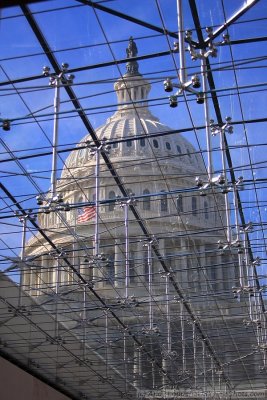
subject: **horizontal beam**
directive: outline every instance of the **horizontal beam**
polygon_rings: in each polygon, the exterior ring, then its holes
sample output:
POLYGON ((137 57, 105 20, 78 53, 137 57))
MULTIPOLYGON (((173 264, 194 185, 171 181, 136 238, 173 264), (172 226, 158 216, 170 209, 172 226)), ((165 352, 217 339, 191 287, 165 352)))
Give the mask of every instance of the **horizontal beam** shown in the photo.
MULTIPOLYGON (((137 61, 156 58, 170 55, 172 53, 176 53, 173 51, 165 51, 163 52, 152 53, 132 58, 128 58, 118 59, 115 61, 109 61, 96 64, 87 65, 75 68, 71 68, 67 71, 70 73, 74 73, 101 68, 109 67, 114 65, 125 64, 130 61, 137 61)), ((216 46, 239 45, 250 43, 261 42, 267 41, 267 36, 262 36, 264 37, 259 37, 233 40, 228 43, 221 43, 216 46)), ((0 87, 10 85, 32 81, 44 78, 43 74, 40 74, 11 80, 0 82, 0 87)))
POLYGON ((0 8, 3 8, 17 6, 26 5, 26 4, 42 2, 47 1, 45 0, 24 0, 26 1, 20 0, 1 0, 0 4, 0 8))
MULTIPOLYGON (((185 128, 162 132, 152 133, 146 139, 148 140, 156 137, 167 136, 179 133, 187 133, 193 131, 197 131, 205 129, 205 125, 201 125, 199 126, 189 127, 185 128)), ((52 150, 49 151, 38 153, 29 154, 21 156, 16 156, 16 160, 20 161, 34 158, 43 157, 52 155, 52 150)), ((249 119, 245 120, 233 121, 231 123, 233 126, 246 124, 257 123, 267 123, 267 118, 260 118, 258 119, 249 119)), ((77 151, 82 149, 89 148, 85 143, 84 146, 74 147, 70 147, 59 150, 56 152, 59 154, 69 153, 73 151, 77 151)), ((106 143, 110 145, 114 143, 124 143, 128 141, 128 137, 120 139, 114 140, 110 140, 106 143)), ((14 158, 4 158, 0 159, 0 163, 14 162, 14 158)), ((141 135, 137 136, 133 140, 138 140, 145 137, 141 135)), ((186 154, 181 154, 184 155, 186 154)))
MULTIPOLYGON (((170 51, 161 52, 148 54, 142 56, 138 56, 133 58, 125 58, 114 61, 109 61, 97 64, 88 65, 75 68, 69 68, 67 73, 74 73, 101 68, 107 67, 115 65, 124 64, 131 61, 136 61, 155 58, 158 57, 167 56, 172 53, 170 51)), ((44 78, 44 74, 36 75, 16 79, 2 82, 0 82, 0 86, 3 86, 27 82, 39 79, 44 78)), ((50 56, 53 55, 53 51, 46 51, 45 53, 54 69, 56 73, 57 71, 53 64, 52 60, 50 56)))

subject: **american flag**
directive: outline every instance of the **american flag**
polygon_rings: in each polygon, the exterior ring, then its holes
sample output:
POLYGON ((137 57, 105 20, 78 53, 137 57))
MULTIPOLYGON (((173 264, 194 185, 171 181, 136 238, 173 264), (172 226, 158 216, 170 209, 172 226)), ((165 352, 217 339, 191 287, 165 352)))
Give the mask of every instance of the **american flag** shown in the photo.
POLYGON ((96 214, 96 210, 95 206, 88 206, 86 207, 81 208, 83 209, 78 209, 78 214, 77 223, 81 223, 84 222, 89 221, 95 218, 96 214))

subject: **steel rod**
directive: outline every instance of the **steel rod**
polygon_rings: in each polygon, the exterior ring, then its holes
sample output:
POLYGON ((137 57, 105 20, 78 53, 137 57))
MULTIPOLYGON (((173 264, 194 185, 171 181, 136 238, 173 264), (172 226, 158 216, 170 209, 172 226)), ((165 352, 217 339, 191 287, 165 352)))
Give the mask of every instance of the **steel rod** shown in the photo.
POLYGON ((207 77, 207 66, 206 59, 204 55, 204 51, 202 49, 201 53, 202 57, 201 58, 201 66, 202 84, 204 100, 204 108, 205 122, 206 136, 207 150, 208 164, 207 168, 208 176, 209 181, 213 180, 212 179, 213 170, 212 157, 211 140, 210 121, 209 104, 207 90, 208 92, 207 77))
POLYGON ((25 258, 25 252, 26 238, 27 220, 27 216, 23 216, 19 218, 22 223, 22 235, 21 254, 21 258, 20 277, 19 288, 18 305, 18 309, 20 309, 22 305, 22 295, 23 275, 23 270, 25 270, 25 266, 24 262, 25 258))
MULTIPOLYGON (((236 235, 236 239, 238 246, 241 242, 240 241, 240 228, 238 218, 238 209, 237 190, 237 186, 235 183, 233 186, 233 197, 234 213, 235 223, 236 235)), ((241 288, 244 287, 244 273, 243 258, 243 254, 240 254, 240 251, 238 254, 239 274, 239 283, 241 288)))
POLYGON ((58 328, 58 302, 59 284, 59 279, 60 273, 59 268, 60 270, 60 265, 59 258, 57 258, 56 272, 55 277, 56 284, 55 285, 55 339, 59 339, 58 328))
POLYGON ((177 0, 177 8, 178 28, 178 32, 179 52, 179 59, 180 63, 179 74, 180 81, 182 85, 186 83, 186 74, 185 55, 184 36, 183 17, 182 4, 182 0, 177 0))
POLYGON ((194 322, 192 326, 193 332, 192 331, 193 347, 193 353, 194 371, 194 387, 196 390, 197 384, 197 358, 196 360, 197 354, 197 341, 195 325, 194 322))
POLYGON ((95 151, 95 203, 95 222, 94 249, 94 253, 95 259, 99 254, 99 244, 100 246, 99 239, 99 210, 100 184, 99 180, 100 166, 100 155, 101 147, 97 147, 95 151))
POLYGON ((129 280, 129 204, 127 201, 124 205, 124 215, 125 235, 125 296, 126 300, 128 298, 129 280))
POLYGON ((170 302, 169 295, 169 276, 167 273, 165 278, 166 280, 166 287, 165 291, 166 297, 166 311, 167 329, 167 346, 168 354, 170 354, 171 350, 171 329, 170 310, 170 305, 169 300, 170 302))
MULTIPOLYGON (((220 139, 221 156, 222 160, 222 172, 225 178, 225 185, 226 187, 228 183, 227 176, 226 154, 225 152, 226 150, 225 141, 225 131, 221 128, 219 133, 220 139)), ((231 243, 232 239, 231 230, 231 222, 230 215, 229 196, 227 190, 224 195, 225 205, 226 225, 226 229, 227 243, 231 243)))
POLYGON ((183 302, 180 302, 180 313, 181 331, 181 335, 182 353, 182 372, 185 373, 186 369, 186 363, 185 346, 185 335, 184 318, 184 307, 183 302))
POLYGON ((149 297, 149 326, 150 332, 153 328, 153 313, 152 294, 152 246, 151 242, 149 242, 147 243, 147 247, 148 267, 148 271, 149 297))
POLYGON ((55 78, 55 86, 54 107, 54 113, 53 134, 52 155, 52 161, 51 182, 51 193, 52 199, 56 197, 57 174, 57 157, 58 135, 58 125, 60 106, 60 78, 55 78))

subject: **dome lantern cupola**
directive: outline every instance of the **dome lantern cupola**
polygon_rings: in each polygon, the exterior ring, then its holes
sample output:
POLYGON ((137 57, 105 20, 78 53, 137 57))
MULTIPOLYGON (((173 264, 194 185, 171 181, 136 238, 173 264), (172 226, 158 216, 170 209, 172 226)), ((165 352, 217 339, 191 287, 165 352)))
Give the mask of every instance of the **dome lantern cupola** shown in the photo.
MULTIPOLYGON (((132 37, 130 37, 128 46, 126 50, 127 57, 129 60, 126 65, 126 74, 115 83, 114 88, 116 92, 118 100, 118 109, 119 117, 123 117, 127 115, 135 114, 135 107, 138 111, 138 113, 146 114, 150 114, 148 107, 147 101, 148 97, 151 87, 148 81, 144 79, 142 75, 139 72, 139 66, 137 61, 133 59, 137 56, 138 52, 137 46, 132 37), (134 107, 133 102, 135 105, 134 107)), ((114 114, 117 118, 118 115, 114 114)))

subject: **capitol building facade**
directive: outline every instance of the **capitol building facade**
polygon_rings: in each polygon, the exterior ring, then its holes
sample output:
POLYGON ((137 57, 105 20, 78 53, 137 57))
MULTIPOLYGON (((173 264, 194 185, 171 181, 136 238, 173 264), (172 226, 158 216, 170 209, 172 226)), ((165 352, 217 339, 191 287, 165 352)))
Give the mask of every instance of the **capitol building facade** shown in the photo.
MULTIPOLYGON (((252 376, 258 357, 257 353, 245 358, 236 370, 232 356, 237 345, 240 357, 247 352, 247 342, 244 337, 243 310, 251 305, 242 296, 238 302, 233 298, 233 288, 238 284, 238 252, 232 249, 222 252, 218 250, 218 242, 225 241, 225 211, 224 194, 210 191, 201 196, 196 184, 196 177, 206 177, 206 169, 202 156, 185 137, 163 124, 153 115, 148 106, 150 83, 141 75, 136 61, 128 61, 126 74, 116 82, 114 87, 118 98, 118 110, 95 132, 102 146, 96 147, 89 134, 83 137, 67 158, 57 185, 57 192, 63 196, 65 205, 43 210, 38 215, 39 224, 62 253, 55 252, 39 234, 29 240, 26 247, 26 257, 37 262, 23 274, 23 289, 56 320, 56 337, 64 342, 64 331, 72 331, 80 344, 86 360, 99 358, 99 364, 94 364, 100 375, 107 378, 99 384, 104 386, 116 381, 126 394, 168 388, 205 391, 225 391, 230 380, 235 381, 235 390, 251 388, 246 379, 247 373, 252 376), (119 176, 125 195, 107 167, 106 156, 119 176), (218 332, 230 338, 222 343, 218 332), (231 329, 235 332, 235 341, 231 340, 231 329)), ((255 328, 247 325, 247 332, 255 328)))
MULTIPOLYGON (((111 143, 108 150, 112 164, 119 173, 128 193, 137 200, 136 207, 142 219, 157 240, 160 249, 185 286, 201 285, 201 275, 189 268, 190 263, 194 264, 194 255, 202 259, 196 262, 201 270, 201 265, 211 265, 210 256, 214 265, 222 265, 220 255, 212 254, 210 250, 216 248, 218 240, 223 238, 223 228, 224 217, 222 196, 218 198, 216 203, 212 194, 201 197, 196 190, 195 177, 205 175, 205 167, 201 154, 180 134, 173 133, 172 129, 161 123, 148 109, 148 97, 151 85, 139 74, 137 63, 129 62, 127 66, 127 73, 115 83, 115 89, 118 99, 118 110, 106 123, 95 131, 99 139, 111 143), (193 257, 184 255, 179 267, 174 257, 180 252, 186 254, 187 250, 193 257), (212 237, 208 231, 212 229, 217 232, 212 237), (185 231, 192 232, 192 235, 183 233, 185 231)), ((71 211, 59 214, 55 212, 39 214, 39 225, 52 231, 52 238, 73 259, 74 263, 82 268, 83 259, 89 257, 84 249, 72 249, 72 242, 68 243, 68 230, 63 228, 66 221, 86 243, 86 247, 93 255, 95 218, 94 216, 96 188, 95 177, 96 158, 90 145, 91 137, 86 135, 67 159, 56 189, 63 195, 64 201, 77 206, 71 211), (86 204, 92 205, 91 216, 88 221, 79 222, 78 205, 81 210, 86 204)), ((99 191, 100 249, 110 261, 110 271, 106 270, 107 279, 105 283, 98 283, 100 287, 114 283, 116 287, 122 286, 122 279, 124 272, 123 261, 125 250, 125 230, 122 224, 124 213, 120 201, 121 192, 111 177, 103 160, 100 160, 100 170, 99 175, 100 187, 99 191)), ((143 234, 130 214, 129 219, 130 255, 132 274, 137 276, 136 281, 145 277, 144 264, 141 256, 144 252, 142 240, 143 234)), ((214 283, 219 276, 221 290, 229 277, 223 277, 224 268, 214 267, 207 272, 214 283)), ((53 261, 46 253, 44 263, 47 263, 47 278, 44 274, 42 279, 50 284, 54 281, 49 266, 53 269, 53 261)), ((41 252, 36 238, 28 242, 27 255, 32 256, 41 252)), ((70 283, 71 277, 63 274, 61 279, 62 283, 70 283)), ((34 286, 38 287, 38 277, 28 276, 34 286)), ((89 272, 87 266, 83 271, 87 276, 89 272)))

